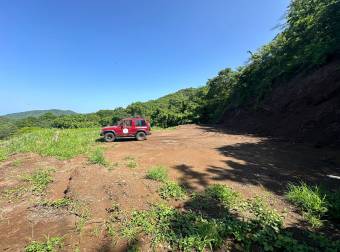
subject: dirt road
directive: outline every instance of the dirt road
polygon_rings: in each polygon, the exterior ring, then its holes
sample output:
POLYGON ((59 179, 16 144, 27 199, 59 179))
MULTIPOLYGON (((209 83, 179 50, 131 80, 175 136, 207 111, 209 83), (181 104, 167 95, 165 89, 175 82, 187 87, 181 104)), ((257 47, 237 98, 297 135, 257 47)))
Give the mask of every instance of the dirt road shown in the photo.
MULTIPOLYGON (((134 209, 146 209, 152 203, 160 201, 157 191, 159 183, 145 178, 147 170, 154 165, 168 166, 170 178, 179 182, 190 192, 201 190, 209 184, 220 183, 226 184, 246 197, 263 196, 278 210, 286 215, 285 225, 298 225, 301 217, 293 212, 290 205, 285 202, 283 195, 288 183, 302 180, 311 183, 323 184, 330 189, 340 186, 340 180, 336 178, 340 175, 340 156, 338 151, 314 148, 308 146, 298 145, 251 136, 228 133, 216 128, 196 125, 185 125, 173 130, 154 132, 147 141, 122 140, 114 143, 99 143, 105 148, 105 156, 113 165, 111 170, 101 166, 89 164, 85 155, 64 161, 48 157, 41 157, 35 154, 16 154, 0 165, 0 192, 10 188, 18 188, 21 183, 20 176, 41 167, 53 167, 56 171, 52 182, 48 187, 44 199, 54 200, 67 197, 80 202, 85 202, 89 214, 83 226, 79 227, 80 214, 64 210, 39 206, 42 196, 36 196, 26 192, 11 199, 0 199, 0 248, 4 251, 22 251, 26 244, 33 240, 40 240, 47 236, 64 236, 64 251, 73 251, 78 248, 82 251, 115 251, 124 250, 126 243, 118 240, 114 249, 105 229, 105 222, 113 204, 118 204, 123 211, 129 212, 134 209), (126 164, 127 157, 136 159, 137 167, 129 169, 126 164)), ((170 202, 180 208, 183 202, 170 202)))

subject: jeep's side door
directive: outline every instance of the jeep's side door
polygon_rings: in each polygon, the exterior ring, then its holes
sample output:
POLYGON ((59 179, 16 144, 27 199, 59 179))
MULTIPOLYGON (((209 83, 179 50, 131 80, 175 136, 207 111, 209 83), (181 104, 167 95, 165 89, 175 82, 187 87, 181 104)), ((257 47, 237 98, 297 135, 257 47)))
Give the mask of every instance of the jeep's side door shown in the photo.
POLYGON ((117 125, 117 127, 115 131, 116 135, 116 136, 120 137, 124 135, 123 132, 123 121, 119 121, 117 125))
POLYGON ((123 127, 122 125, 122 132, 123 136, 129 136, 133 135, 132 130, 133 132, 132 121, 131 119, 125 119, 127 120, 123 120, 122 123, 123 127))

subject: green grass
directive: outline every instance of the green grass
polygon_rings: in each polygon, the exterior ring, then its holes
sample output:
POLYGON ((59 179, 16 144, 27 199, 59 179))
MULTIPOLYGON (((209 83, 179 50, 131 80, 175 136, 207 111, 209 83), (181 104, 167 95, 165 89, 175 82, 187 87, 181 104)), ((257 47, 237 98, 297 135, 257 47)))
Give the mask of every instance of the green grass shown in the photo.
POLYGON ((168 171, 166 167, 159 165, 151 167, 151 169, 147 172, 147 176, 145 176, 149 179, 158 181, 163 182, 165 182, 168 178, 168 171))
POLYGON ((46 237, 46 241, 43 242, 33 241, 25 247, 25 252, 55 252, 60 251, 61 248, 62 250, 63 244, 63 238, 61 237, 46 237))
POLYGON ((138 164, 135 158, 131 156, 126 156, 124 159, 126 163, 126 166, 129 168, 133 169, 138 167, 138 164))
POLYGON ((105 158, 104 154, 104 150, 101 148, 97 148, 90 154, 89 158, 89 162, 92 164, 98 164, 104 166, 108 166, 109 163, 108 162, 105 158))
POLYGON ((288 187, 288 192, 285 194, 289 201, 302 211, 303 215, 308 222, 314 227, 318 227, 322 226, 321 217, 328 211, 327 206, 326 196, 321 193, 320 189, 316 186, 309 186, 304 183, 299 184, 301 185, 296 185, 290 184, 288 187))
POLYGON ((165 131, 174 130, 178 127, 176 126, 164 128, 156 126, 152 126, 154 127, 151 127, 151 131, 154 132, 165 131))
POLYGON ((92 128, 90 129, 39 129, 23 134, 16 135, 5 141, 1 141, 0 146, 0 160, 6 159, 8 155, 18 153, 24 153, 31 152, 39 154, 43 156, 53 156, 62 159, 67 159, 89 152, 95 143, 95 141, 98 137, 98 130, 92 128))
POLYGON ((176 182, 172 181, 166 181, 161 187, 159 190, 159 195, 164 199, 176 199, 176 200, 185 198, 186 194, 185 190, 176 182))
POLYGON ((35 193, 39 194, 43 193, 46 188, 47 188, 48 184, 52 182, 53 181, 53 177, 52 174, 56 171, 52 168, 47 168, 43 169, 39 169, 28 175, 23 176, 24 180, 30 183, 32 187, 32 192, 35 193))

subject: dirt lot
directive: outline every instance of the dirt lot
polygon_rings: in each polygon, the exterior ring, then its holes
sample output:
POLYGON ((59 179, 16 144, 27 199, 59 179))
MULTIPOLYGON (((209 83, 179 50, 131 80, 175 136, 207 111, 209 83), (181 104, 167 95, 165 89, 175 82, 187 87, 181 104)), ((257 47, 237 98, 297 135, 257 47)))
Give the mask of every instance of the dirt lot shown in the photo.
MULTIPOLYGON (((111 241, 104 226, 113 203, 118 204, 123 211, 129 212, 134 209, 147 209, 150 203, 161 201, 157 191, 159 183, 145 178, 146 172, 151 166, 160 164, 168 167, 170 178, 176 180, 190 191, 198 191, 210 184, 217 183, 226 184, 246 197, 263 196, 279 211, 285 216, 285 226, 301 226, 301 218, 282 197, 288 183, 302 180, 312 183, 320 183, 331 189, 340 186, 340 156, 338 151, 293 144, 252 136, 235 134, 211 127, 192 125, 185 125, 173 130, 154 132, 147 141, 122 140, 114 143, 99 143, 105 148, 105 157, 115 166, 110 170, 99 165, 90 165, 86 157, 82 156, 66 161, 62 161, 49 157, 41 157, 36 154, 16 154, 0 165, 0 192, 23 185, 20 176, 39 168, 52 167, 56 170, 53 176, 53 181, 48 187, 45 196, 36 196, 28 192, 9 198, 0 198, 0 247, 2 251, 22 251, 31 240, 40 240, 47 236, 64 236, 64 251, 74 251, 78 248, 82 251, 125 251, 126 241, 111 241), (59 199, 66 197, 71 198, 85 204, 90 216, 81 229, 77 225, 81 216, 62 209, 55 209, 40 206, 35 203, 42 199, 59 199), (138 167, 128 168, 126 164, 126 157, 134 157, 138 167)), ((170 203, 181 209, 184 202, 176 201, 170 203)), ((148 244, 145 240, 143 252, 147 250, 148 244)))

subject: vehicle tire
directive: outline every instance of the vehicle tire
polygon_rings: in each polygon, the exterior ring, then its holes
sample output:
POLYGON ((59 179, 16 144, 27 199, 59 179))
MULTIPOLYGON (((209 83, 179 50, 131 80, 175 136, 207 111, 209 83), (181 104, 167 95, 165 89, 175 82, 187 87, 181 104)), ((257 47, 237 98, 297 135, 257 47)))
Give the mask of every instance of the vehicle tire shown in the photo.
POLYGON ((145 140, 146 139, 146 135, 145 132, 138 132, 136 135, 136 139, 139 141, 145 140))
POLYGON ((111 142, 115 141, 115 137, 114 133, 110 132, 108 132, 104 134, 104 140, 107 142, 111 142))

